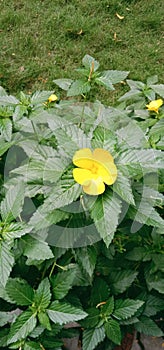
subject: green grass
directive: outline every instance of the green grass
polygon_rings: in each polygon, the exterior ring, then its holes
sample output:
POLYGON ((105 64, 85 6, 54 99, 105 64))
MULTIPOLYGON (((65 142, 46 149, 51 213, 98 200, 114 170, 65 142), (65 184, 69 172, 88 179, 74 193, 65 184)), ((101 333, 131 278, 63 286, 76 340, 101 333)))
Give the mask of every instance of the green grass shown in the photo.
MULTIPOLYGON (((83 56, 87 53, 99 60, 101 69, 114 69, 130 71, 129 78, 145 81, 148 76, 158 74, 160 82, 164 81, 164 70, 162 70, 164 63, 164 47, 163 43, 164 15, 163 0, 119 0, 48 0, 0 0, 0 45, 1 49, 0 60, 0 84, 13 94, 21 90, 26 92, 38 89, 57 89, 52 80, 63 77, 73 78, 78 76, 74 69, 80 67, 83 56), (116 13, 125 17, 121 20, 117 18, 116 13), (116 40, 113 38, 116 32, 116 40)), ((120 86, 116 92, 110 93, 101 88, 99 97, 104 101, 112 100, 126 88, 120 86)))

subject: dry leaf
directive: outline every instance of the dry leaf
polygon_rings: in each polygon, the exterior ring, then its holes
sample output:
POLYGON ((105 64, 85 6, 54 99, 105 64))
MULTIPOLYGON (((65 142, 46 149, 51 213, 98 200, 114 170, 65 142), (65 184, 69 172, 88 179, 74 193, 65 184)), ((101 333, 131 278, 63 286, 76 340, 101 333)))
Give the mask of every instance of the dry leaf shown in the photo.
POLYGON ((118 19, 123 20, 124 18, 124 16, 122 16, 117 13, 116 14, 117 18, 120 18, 118 19))
POLYGON ((83 34, 83 30, 81 28, 79 32, 76 33, 79 35, 83 34))
POLYGON ((117 35, 115 31, 113 38, 114 36, 114 40, 118 39, 117 38, 117 35))

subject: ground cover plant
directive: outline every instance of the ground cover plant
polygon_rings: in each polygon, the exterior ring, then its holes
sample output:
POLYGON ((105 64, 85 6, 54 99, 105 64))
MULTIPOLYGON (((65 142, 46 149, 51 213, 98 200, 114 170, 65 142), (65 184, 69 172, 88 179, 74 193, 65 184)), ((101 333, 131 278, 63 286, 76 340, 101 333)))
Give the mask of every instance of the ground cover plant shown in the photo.
MULTIPOLYGON (((80 66, 82 58, 86 52, 100 61, 102 70, 109 69, 121 69, 130 72, 130 79, 146 81, 149 76, 157 74, 161 83, 164 79, 163 66, 163 54, 164 50, 163 43, 164 15, 163 0, 119 0, 105 0, 97 1, 65 0, 43 0, 30 1, 22 0, 0 0, 0 45, 1 49, 0 62, 0 84, 11 93, 16 93, 23 89, 26 93, 37 90, 49 90, 54 89, 53 79, 64 78, 77 78, 76 68, 80 66)), ((116 91, 110 93, 104 89, 100 88, 96 98, 108 104, 114 103, 117 97, 123 94, 127 86, 121 83, 116 91)))
POLYGON ((3 87, 0 88, 0 155, 1 177, 0 286, 0 347, 6 349, 32 350, 37 349, 64 349, 64 339, 78 336, 84 350, 104 349, 111 350, 120 345, 125 334, 136 331, 155 336, 162 336, 162 312, 164 308, 163 295, 163 221, 162 217, 163 199, 163 149, 164 85, 159 83, 156 74, 143 82, 129 79, 127 70, 102 70, 99 62, 89 55, 84 55, 78 77, 54 79, 54 83, 63 91, 64 99, 58 97, 53 90, 36 91, 30 95, 20 91, 19 96, 9 95, 3 87), (125 80, 128 87, 128 91, 119 98, 115 107, 103 104, 99 99, 92 102, 93 91, 98 91, 102 85, 109 91, 115 90, 115 84, 125 80))

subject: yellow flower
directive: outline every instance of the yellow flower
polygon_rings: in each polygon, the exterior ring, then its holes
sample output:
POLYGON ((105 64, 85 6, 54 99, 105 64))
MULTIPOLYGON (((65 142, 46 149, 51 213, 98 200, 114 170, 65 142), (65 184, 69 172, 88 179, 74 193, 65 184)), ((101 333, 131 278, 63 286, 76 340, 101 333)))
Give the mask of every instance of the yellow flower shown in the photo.
POLYGON ((149 111, 153 111, 157 113, 158 113, 158 110, 161 105, 162 107, 163 101, 162 99, 159 99, 151 101, 148 105, 145 106, 147 107, 149 111))
POLYGON ((100 148, 96 148, 93 152, 88 148, 84 148, 79 150, 75 153, 73 158, 73 162, 78 168, 73 168, 73 176, 75 181, 81 185, 82 185, 84 192, 90 195, 97 195, 102 194, 105 190, 105 184, 112 185, 116 181, 117 175, 117 169, 114 163, 113 157, 109 152, 105 150, 100 148))
POLYGON ((48 97, 48 102, 54 102, 58 100, 58 98, 55 94, 51 94, 49 98, 48 97))

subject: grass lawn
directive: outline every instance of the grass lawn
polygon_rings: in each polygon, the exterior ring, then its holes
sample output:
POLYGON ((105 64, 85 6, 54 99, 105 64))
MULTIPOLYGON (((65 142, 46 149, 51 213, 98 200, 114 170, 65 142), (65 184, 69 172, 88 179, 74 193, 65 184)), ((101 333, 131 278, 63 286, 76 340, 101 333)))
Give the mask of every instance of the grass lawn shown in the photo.
MULTIPOLYGON (((1 49, 0 60, 0 84, 11 93, 16 93, 22 89, 26 92, 38 89, 54 89, 58 91, 52 80, 63 77, 71 78, 79 75, 73 70, 81 66, 82 57, 87 53, 99 61, 102 69, 130 70, 129 78, 145 81, 148 76, 158 74, 160 83, 164 81, 164 45, 163 41, 164 29, 164 8, 163 0, 92 0, 23 0, 0 0, 0 45, 1 49)), ((105 102, 112 103, 116 96, 122 93, 127 88, 121 85, 116 92, 109 92, 102 89, 96 97, 105 102)))

